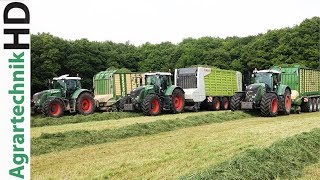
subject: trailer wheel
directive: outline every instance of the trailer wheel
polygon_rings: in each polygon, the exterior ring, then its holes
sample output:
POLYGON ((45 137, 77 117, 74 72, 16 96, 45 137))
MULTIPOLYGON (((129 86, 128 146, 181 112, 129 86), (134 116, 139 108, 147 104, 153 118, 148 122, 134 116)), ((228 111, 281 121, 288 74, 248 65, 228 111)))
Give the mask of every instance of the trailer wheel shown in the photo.
POLYGON ((311 97, 310 99, 309 97, 307 102, 302 102, 301 107, 301 111, 304 112, 312 112, 313 107, 311 97))
POLYGON ((43 109, 42 107, 42 112, 45 116, 58 117, 62 116, 64 112, 64 106, 63 102, 59 99, 55 98, 57 99, 48 99, 44 104, 43 109))
POLYGON ((320 98, 317 98, 316 101, 316 111, 320 111, 320 98))
POLYGON ((284 109, 283 114, 285 115, 289 115, 291 110, 291 94, 289 90, 290 89, 286 89, 284 95, 284 109))
POLYGON ((243 99, 244 99, 243 94, 239 93, 236 93, 235 95, 231 97, 230 105, 230 109, 233 111, 241 109, 240 108, 240 104, 243 99))
POLYGON ((183 111, 185 103, 185 99, 183 91, 179 89, 175 89, 172 94, 172 99, 171 108, 173 113, 181 113, 183 111))
POLYGON ((268 117, 272 117, 277 116, 278 112, 278 98, 276 94, 272 93, 266 93, 262 98, 260 105, 261 111, 262 116, 268 117))
POLYGON ((223 97, 222 100, 222 107, 224 110, 228 110, 229 108, 229 99, 227 97, 223 97))
POLYGON ((142 103, 142 110, 144 114, 150 116, 150 115, 153 116, 159 115, 161 113, 161 109, 162 109, 160 100, 158 96, 154 94, 151 94, 146 96, 142 103))
POLYGON ((218 111, 216 110, 220 110, 221 103, 220 102, 220 101, 218 97, 214 97, 213 100, 212 105, 212 109, 218 111))
POLYGON ((90 93, 86 92, 82 92, 77 99, 77 106, 76 104, 77 110, 78 112, 83 115, 88 115, 93 113, 95 109, 95 105, 93 96, 90 93))
POLYGON ((316 98, 312 98, 312 111, 315 112, 317 111, 317 102, 316 98))

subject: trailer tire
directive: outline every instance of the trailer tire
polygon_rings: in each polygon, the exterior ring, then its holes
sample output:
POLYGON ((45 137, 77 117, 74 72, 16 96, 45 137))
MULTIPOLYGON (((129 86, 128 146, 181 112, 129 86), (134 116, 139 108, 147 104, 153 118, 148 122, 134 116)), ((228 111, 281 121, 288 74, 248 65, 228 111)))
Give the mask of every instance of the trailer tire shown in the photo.
POLYGON ((56 98, 54 99, 50 99, 46 100, 42 109, 43 116, 44 115, 46 116, 57 117, 55 118, 60 117, 63 115, 64 111, 64 104, 60 99, 56 98))
POLYGON ((78 113, 82 114, 83 115, 88 115, 93 113, 95 109, 95 102, 93 97, 91 93, 85 92, 84 92, 80 94, 77 99, 77 103, 76 105, 78 113))
POLYGON ((317 111, 317 102, 316 98, 312 98, 312 111, 315 112, 317 111))
POLYGON ((159 115, 161 112, 162 106, 161 108, 161 103, 160 99, 157 95, 153 94, 150 94, 146 96, 142 103, 142 110, 144 115, 153 116, 159 115))
POLYGON ((245 98, 243 98, 243 94, 239 93, 236 93, 235 95, 231 97, 230 106, 231 111, 239 110, 241 108, 240 105, 241 101, 245 98))
POLYGON ((302 102, 301 107, 301 111, 304 112, 312 112, 313 106, 312 107, 312 102, 311 98, 308 98, 308 102, 302 102))
POLYGON ((277 116, 278 112, 278 98, 276 94, 272 93, 266 93, 262 98, 260 105, 261 111, 261 115, 265 117, 273 117, 277 116))
POLYGON ((285 115, 289 115, 291 110, 291 94, 289 89, 286 89, 284 95, 283 94, 284 98, 284 107, 283 114, 285 115))
POLYGON ((229 99, 227 97, 223 97, 222 100, 222 109, 227 110, 229 109, 229 99))
POLYGON ((317 98, 316 101, 316 111, 320 111, 320 98, 317 98))
POLYGON ((213 110, 217 111, 220 110, 221 106, 220 99, 218 97, 214 97, 213 99, 212 106, 211 106, 213 110))
POLYGON ((172 94, 172 101, 171 105, 172 113, 181 113, 183 111, 185 103, 185 99, 183 91, 180 89, 175 89, 172 94))

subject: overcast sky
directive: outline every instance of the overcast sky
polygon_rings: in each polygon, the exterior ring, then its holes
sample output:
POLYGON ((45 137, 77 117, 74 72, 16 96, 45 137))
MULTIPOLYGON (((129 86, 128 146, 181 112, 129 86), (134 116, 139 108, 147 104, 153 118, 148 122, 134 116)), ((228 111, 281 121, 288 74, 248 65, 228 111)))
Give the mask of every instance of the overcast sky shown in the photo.
POLYGON ((47 32, 60 37, 73 40, 83 38, 96 41, 103 41, 110 40, 116 42, 128 42, 138 45, 146 42, 157 43, 168 41, 175 43, 181 42, 183 38, 191 37, 196 38, 206 36, 218 37, 255 35, 259 33, 264 33, 270 29, 277 29, 285 27, 291 27, 302 22, 305 18, 310 18, 314 16, 320 16, 320 0, 208 0, 31 0, 30 7, 32 30, 33 35, 39 32, 47 32))

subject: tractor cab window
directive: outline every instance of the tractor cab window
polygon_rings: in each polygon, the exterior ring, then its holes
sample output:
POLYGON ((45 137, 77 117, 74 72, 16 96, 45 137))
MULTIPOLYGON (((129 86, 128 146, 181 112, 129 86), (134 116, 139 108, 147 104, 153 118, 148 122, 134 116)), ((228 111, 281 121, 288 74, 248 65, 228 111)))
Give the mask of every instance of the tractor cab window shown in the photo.
POLYGON ((65 81, 63 80, 54 80, 53 83, 53 88, 56 89, 60 89, 65 87, 65 81))
POLYGON ((254 83, 263 83, 267 84, 271 89, 272 86, 272 76, 271 78, 272 74, 271 73, 263 72, 264 73, 258 72, 260 73, 255 73, 254 76, 254 83))
POLYGON ((66 81, 67 86, 67 90, 72 91, 78 88, 76 87, 78 86, 77 83, 78 85, 77 80, 71 79, 66 81))
POLYGON ((165 76, 160 76, 161 90, 165 90, 167 87, 169 83, 169 78, 168 77, 164 75, 165 76))
POLYGON ((159 80, 159 75, 149 75, 151 76, 146 76, 146 81, 145 79, 146 85, 158 85, 159 86, 160 85, 159 80))

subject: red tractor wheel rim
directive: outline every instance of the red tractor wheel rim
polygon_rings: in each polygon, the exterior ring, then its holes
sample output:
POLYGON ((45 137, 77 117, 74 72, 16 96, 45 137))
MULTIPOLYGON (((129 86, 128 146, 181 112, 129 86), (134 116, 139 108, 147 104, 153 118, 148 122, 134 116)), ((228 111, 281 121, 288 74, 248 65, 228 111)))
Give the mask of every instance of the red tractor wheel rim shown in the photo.
POLYGON ((174 99, 174 106, 176 110, 181 110, 183 105, 183 100, 181 96, 176 96, 174 99))
POLYGON ((215 105, 215 109, 219 109, 220 107, 220 102, 218 101, 216 101, 215 105))
POLYGON ((286 96, 285 103, 285 107, 288 111, 291 107, 291 103, 290 96, 286 96))
POLYGON ((84 112, 90 111, 92 107, 92 105, 91 101, 87 98, 83 99, 81 103, 81 107, 84 112))
POLYGON ((271 103, 271 111, 272 113, 276 113, 278 109, 278 104, 276 99, 273 99, 271 103))
POLYGON ((153 101, 152 99, 151 106, 152 104, 151 108, 151 112, 153 113, 157 113, 159 110, 160 106, 158 100, 154 99, 153 101))
POLYGON ((50 111, 51 115, 55 116, 60 114, 61 110, 62 110, 59 104, 57 103, 52 103, 50 107, 50 111))
POLYGON ((229 103, 227 99, 224 103, 224 109, 228 109, 229 105, 229 103))

